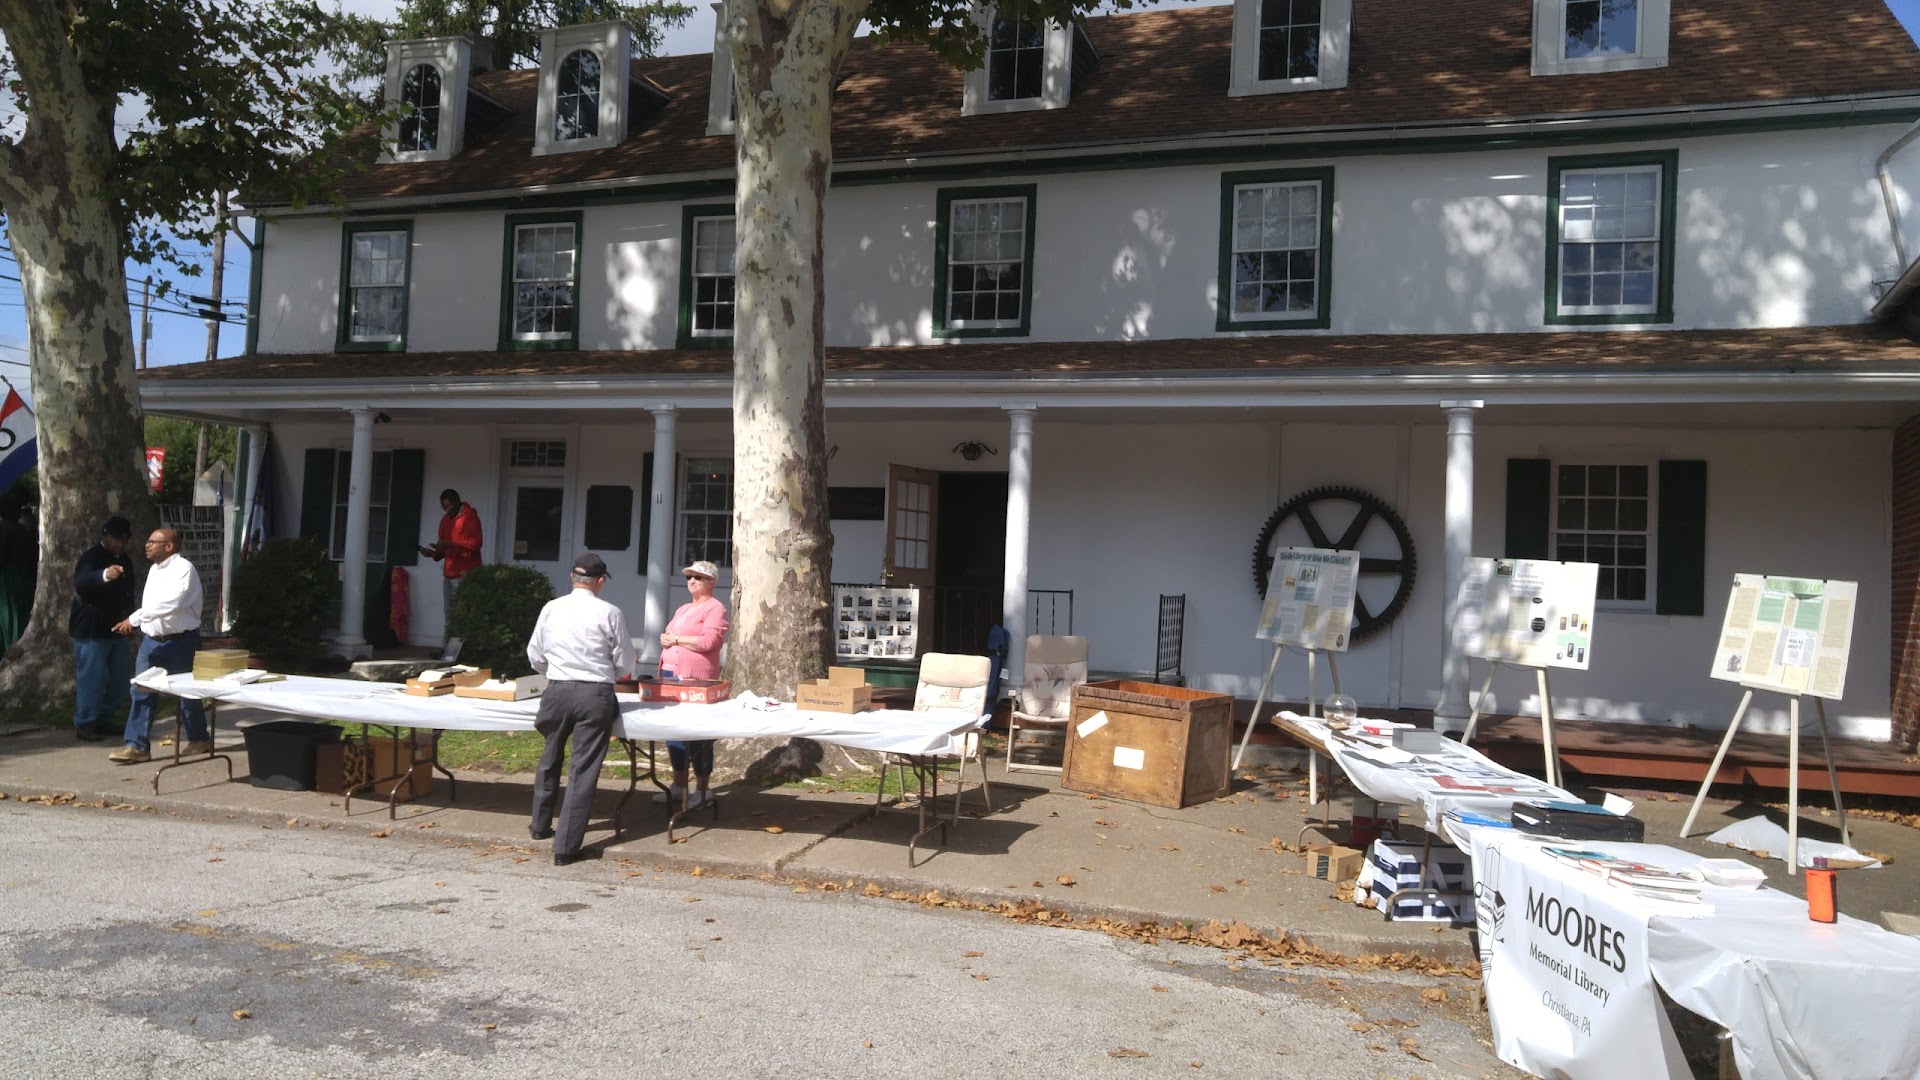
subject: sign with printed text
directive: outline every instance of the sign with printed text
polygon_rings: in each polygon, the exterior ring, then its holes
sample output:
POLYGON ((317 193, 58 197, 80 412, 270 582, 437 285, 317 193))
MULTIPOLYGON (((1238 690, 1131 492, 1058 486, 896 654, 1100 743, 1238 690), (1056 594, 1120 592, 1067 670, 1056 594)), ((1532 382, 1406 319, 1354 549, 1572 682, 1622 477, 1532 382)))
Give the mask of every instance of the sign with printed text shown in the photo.
POLYGON ((1276 552, 1256 637, 1282 645, 1327 651, 1346 652, 1350 638, 1360 556, 1357 551, 1299 548, 1286 548, 1276 552))
POLYGON ((1588 668, 1599 569, 1596 564, 1527 560, 1468 558, 1458 600, 1457 629, 1468 657, 1534 667, 1588 668))
POLYGON ((911 659, 917 655, 918 627, 922 611, 918 589, 835 585, 834 590, 836 639, 835 658, 840 661, 911 659))
POLYGON ((1748 687, 1833 700, 1843 698, 1858 587, 1856 582, 1743 574, 1735 575, 1711 673, 1714 678, 1737 682, 1748 687))

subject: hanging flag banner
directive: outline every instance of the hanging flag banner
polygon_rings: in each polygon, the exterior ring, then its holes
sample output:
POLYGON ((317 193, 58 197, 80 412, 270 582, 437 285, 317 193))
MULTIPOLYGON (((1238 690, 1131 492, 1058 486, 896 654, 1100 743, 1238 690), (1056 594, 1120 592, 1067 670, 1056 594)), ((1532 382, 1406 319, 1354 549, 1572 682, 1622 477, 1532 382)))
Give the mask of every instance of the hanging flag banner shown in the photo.
POLYGON ((17 392, 1 379, 0 385, 5 387, 4 404, 0 404, 0 491, 6 490, 25 473, 37 464, 37 444, 35 420, 31 410, 17 392))
POLYGON ((162 447, 147 447, 146 452, 146 468, 149 485, 152 492, 157 493, 162 489, 166 449, 162 447))

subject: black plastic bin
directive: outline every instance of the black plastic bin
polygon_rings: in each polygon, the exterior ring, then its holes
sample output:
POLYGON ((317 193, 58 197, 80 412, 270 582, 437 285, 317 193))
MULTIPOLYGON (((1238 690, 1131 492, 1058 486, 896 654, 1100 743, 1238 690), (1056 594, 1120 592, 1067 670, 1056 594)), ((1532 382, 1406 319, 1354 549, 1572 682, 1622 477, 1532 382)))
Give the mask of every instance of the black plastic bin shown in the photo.
POLYGON ((249 782, 255 786, 284 790, 313 790, 316 782, 315 748, 316 744, 339 742, 342 735, 341 729, 332 725, 298 721, 271 721, 248 726, 242 730, 249 762, 249 782))

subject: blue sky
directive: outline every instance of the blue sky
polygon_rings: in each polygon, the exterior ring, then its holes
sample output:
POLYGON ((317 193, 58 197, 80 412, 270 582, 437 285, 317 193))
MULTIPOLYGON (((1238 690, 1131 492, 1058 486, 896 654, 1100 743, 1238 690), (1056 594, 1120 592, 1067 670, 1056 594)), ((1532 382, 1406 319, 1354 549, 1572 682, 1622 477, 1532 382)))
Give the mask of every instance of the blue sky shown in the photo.
MULTIPOLYGON (((171 281, 183 294, 153 304, 153 333, 149 346, 149 363, 155 366, 202 360, 207 337, 206 322, 186 310, 185 295, 208 295, 210 255, 203 247, 187 246, 199 259, 201 275, 192 279, 160 267, 128 266, 136 323, 141 277, 171 281)), ((0 249, 0 373, 31 401, 27 383, 25 314, 11 248, 0 249)), ((703 52, 711 47, 714 16, 706 3, 696 3, 694 18, 667 33, 663 52, 670 55, 703 52)), ((249 262, 246 247, 236 239, 228 241, 223 292, 231 311, 243 312, 249 278, 249 262)), ((1886 0, 1889 8, 1916 39, 1920 39, 1920 0, 1886 0)), ((244 348, 244 327, 236 322, 221 328, 220 356, 235 355, 244 348)), ((348 0, 347 8, 371 14, 390 12, 396 5, 389 0, 348 0)), ((250 233, 251 222, 243 220, 240 225, 250 233)), ((1151 3, 1147 7, 1174 6, 1169 3, 1151 3)))

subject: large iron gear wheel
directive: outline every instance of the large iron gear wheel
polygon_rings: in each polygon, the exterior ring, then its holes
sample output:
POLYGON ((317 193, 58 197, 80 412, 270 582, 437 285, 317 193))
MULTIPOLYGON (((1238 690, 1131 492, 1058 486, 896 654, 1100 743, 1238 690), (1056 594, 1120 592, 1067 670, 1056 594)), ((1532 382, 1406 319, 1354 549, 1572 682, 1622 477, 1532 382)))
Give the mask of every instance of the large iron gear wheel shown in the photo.
POLYGON ((1362 550, 1355 599, 1352 641, 1363 641, 1386 627, 1403 610, 1413 591, 1417 563, 1410 531, 1395 509, 1367 491, 1347 486, 1329 486, 1305 491, 1283 502, 1267 520, 1259 534, 1253 556, 1253 573, 1257 596, 1265 598, 1279 531, 1291 521, 1297 522, 1311 547, 1338 550, 1362 550), (1377 612, 1370 609, 1363 593, 1371 592, 1377 599, 1388 581, 1392 583, 1392 595, 1377 612), (1379 524, 1385 529, 1373 529, 1374 536, 1367 536, 1370 527, 1379 524), (1389 538, 1397 550, 1389 550, 1389 538), (1337 536, 1328 529, 1339 529, 1337 536))

